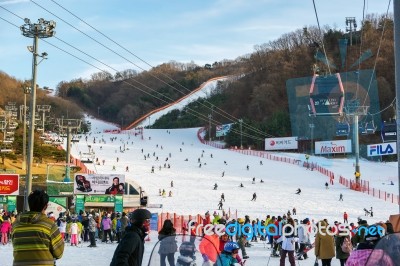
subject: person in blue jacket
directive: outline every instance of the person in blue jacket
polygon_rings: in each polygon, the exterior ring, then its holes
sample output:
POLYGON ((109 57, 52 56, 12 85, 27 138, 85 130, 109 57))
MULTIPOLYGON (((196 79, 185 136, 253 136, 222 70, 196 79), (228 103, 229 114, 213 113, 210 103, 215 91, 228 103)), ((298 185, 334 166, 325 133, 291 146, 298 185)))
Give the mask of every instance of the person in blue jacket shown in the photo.
POLYGON ((224 249, 220 255, 218 260, 217 261, 217 266, 233 266, 238 262, 236 258, 240 248, 239 245, 235 242, 228 242, 224 245, 224 249))

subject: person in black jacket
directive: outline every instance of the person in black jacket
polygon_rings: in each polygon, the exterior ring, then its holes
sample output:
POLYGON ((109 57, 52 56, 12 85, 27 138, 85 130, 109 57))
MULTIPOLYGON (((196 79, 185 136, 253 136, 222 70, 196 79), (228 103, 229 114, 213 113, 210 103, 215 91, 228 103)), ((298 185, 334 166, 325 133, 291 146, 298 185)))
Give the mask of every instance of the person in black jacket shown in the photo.
POLYGON ((148 210, 144 209, 137 209, 133 212, 132 212, 130 217, 131 225, 125 229, 125 234, 123 238, 118 245, 114 253, 110 266, 124 265, 129 266, 141 266, 143 257, 144 249, 144 239, 146 236, 146 230, 144 226, 145 223, 149 223, 149 219, 151 218, 151 214, 148 210))

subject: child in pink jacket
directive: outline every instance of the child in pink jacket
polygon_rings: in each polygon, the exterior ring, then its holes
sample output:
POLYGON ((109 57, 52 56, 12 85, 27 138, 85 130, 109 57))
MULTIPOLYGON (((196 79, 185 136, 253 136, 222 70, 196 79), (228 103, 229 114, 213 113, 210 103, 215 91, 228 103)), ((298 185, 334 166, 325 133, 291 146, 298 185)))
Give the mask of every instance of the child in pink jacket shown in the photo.
POLYGON ((2 244, 5 245, 8 243, 8 235, 10 234, 12 226, 11 225, 10 220, 9 222, 8 217, 6 217, 0 227, 0 231, 2 236, 1 239, 2 244))

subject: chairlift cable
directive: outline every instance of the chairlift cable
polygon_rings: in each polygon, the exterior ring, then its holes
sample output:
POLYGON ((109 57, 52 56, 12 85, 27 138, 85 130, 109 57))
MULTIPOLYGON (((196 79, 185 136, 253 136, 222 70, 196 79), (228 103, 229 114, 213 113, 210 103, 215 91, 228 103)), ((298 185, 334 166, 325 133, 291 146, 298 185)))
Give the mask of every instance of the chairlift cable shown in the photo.
POLYGON ((389 0, 388 3, 387 9, 384 22, 382 29, 381 37, 380 39, 378 48, 375 60, 373 69, 370 80, 368 86, 367 92, 364 99, 363 104, 364 105, 365 105, 373 79, 373 74, 375 73, 376 69, 376 67, 380 51, 381 46, 385 31, 390 6, 391 0, 389 0))
MULTIPOLYGON (((44 10, 56 17, 68 25, 81 33, 113 53, 118 56, 122 58, 133 65, 142 70, 145 71, 145 69, 136 64, 127 58, 118 53, 114 50, 92 37, 82 31, 68 22, 63 19, 44 7, 40 5, 33 0, 29 0, 33 3, 44 10)), ((69 13, 100 34, 104 37, 112 42, 135 57, 149 66, 155 68, 153 66, 124 47, 85 21, 55 1, 51 0, 54 3, 69 13)), ((223 117, 231 121, 237 121, 238 119, 227 112, 219 108, 215 108, 224 113, 218 113, 223 117)), ((149 72, 151 76, 163 83, 167 86, 180 93, 183 95, 187 95, 170 84, 149 72)), ((184 89, 189 92, 192 92, 183 85, 169 76, 165 74, 161 73, 161 75, 172 81, 180 87, 184 89)), ((248 128, 253 131, 257 132, 261 134, 266 134, 258 129, 254 128, 247 124, 242 123, 248 128)), ((212 111, 210 107, 207 105, 199 103, 204 107, 212 111)), ((112 69, 117 72, 119 70, 112 69)), ((135 82, 137 81, 133 79, 135 82)), ((217 113, 219 112, 213 111, 217 113)))
MULTIPOLYGON (((363 33, 365 17, 365 10, 366 6, 365 4, 365 0, 363 2, 363 14, 361 24, 360 39, 360 43, 359 58, 361 58, 362 53, 363 37, 363 33)), ((359 84, 360 75, 357 75, 357 84, 356 82, 357 87, 355 95, 355 99, 357 99, 358 98, 359 84)), ((359 60, 358 69, 358 73, 360 73, 361 67, 361 60, 359 60)))
POLYGON ((320 38, 323 50, 327 64, 326 64, 328 68, 329 73, 331 76, 331 72, 330 67, 328 61, 329 63, 327 56, 324 44, 323 36, 321 37, 322 32, 321 29, 318 17, 318 14, 316 9, 315 0, 313 0, 314 11, 315 13, 316 18, 319 31, 319 38, 320 38))

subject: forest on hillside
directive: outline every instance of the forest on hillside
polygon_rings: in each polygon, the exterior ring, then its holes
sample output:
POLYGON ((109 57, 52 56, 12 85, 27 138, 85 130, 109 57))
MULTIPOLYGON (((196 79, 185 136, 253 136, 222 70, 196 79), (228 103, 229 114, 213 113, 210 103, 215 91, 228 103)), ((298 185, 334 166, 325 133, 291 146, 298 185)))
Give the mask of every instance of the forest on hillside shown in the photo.
MULTIPOLYGON (((367 15, 360 29, 352 35, 352 45, 348 44, 346 65, 341 66, 340 52, 338 43, 340 39, 349 39, 349 34, 335 28, 324 26, 321 30, 316 27, 301 28, 293 32, 285 33, 278 39, 262 44, 256 44, 252 53, 241 56, 233 60, 227 60, 204 66, 198 66, 192 63, 185 64, 172 61, 139 73, 130 69, 113 74, 105 72, 94 73, 88 81, 80 78, 69 81, 62 81, 58 84, 55 97, 47 97, 45 91, 39 92, 39 102, 54 105, 54 109, 64 113, 69 109, 69 116, 86 112, 105 120, 125 126, 148 112, 172 102, 189 93, 210 78, 229 75, 237 78, 228 82, 218 84, 217 90, 210 98, 197 101, 181 111, 175 111, 158 121, 153 127, 160 128, 209 126, 210 122, 213 126, 228 123, 235 123, 232 134, 226 138, 230 144, 238 144, 238 119, 243 119, 243 141, 246 145, 258 147, 263 144, 263 140, 267 135, 280 136, 290 136, 291 132, 286 85, 287 80, 295 78, 312 76, 316 71, 321 75, 329 73, 329 69, 317 55, 326 51, 327 59, 338 67, 335 72, 351 71, 350 65, 357 61, 361 54, 369 49, 373 55, 359 64, 357 69, 374 69, 378 83, 380 108, 385 110, 382 114, 382 120, 388 120, 394 116, 395 109, 390 107, 395 96, 393 18, 380 15, 367 15), (212 120, 208 118, 212 113, 212 120)), ((0 73, 0 86, 6 92, 0 96, 0 104, 3 105, 9 101, 21 101, 23 94, 21 88, 23 82, 16 80, 4 73, 0 73)))

